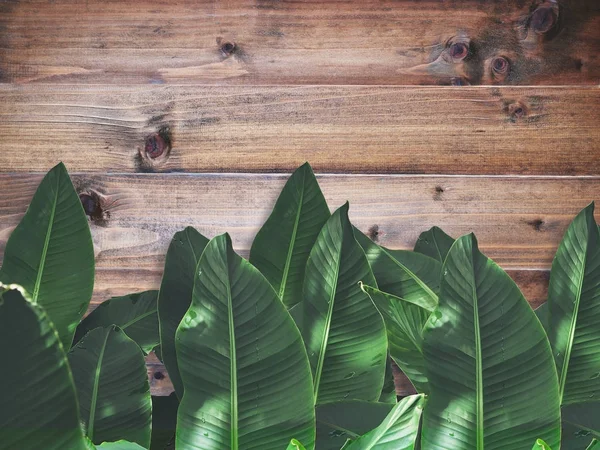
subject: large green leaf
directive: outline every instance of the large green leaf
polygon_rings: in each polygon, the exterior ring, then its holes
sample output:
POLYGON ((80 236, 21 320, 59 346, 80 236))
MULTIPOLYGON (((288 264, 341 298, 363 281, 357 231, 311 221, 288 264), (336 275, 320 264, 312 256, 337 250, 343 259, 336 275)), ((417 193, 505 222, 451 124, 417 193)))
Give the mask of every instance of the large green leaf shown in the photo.
POLYGON ((168 396, 152 396, 152 430, 150 450, 163 450, 169 446, 174 440, 176 428, 177 416, 179 401, 175 393, 168 396))
POLYGON ((348 218, 348 203, 336 211, 322 229, 311 252, 307 263, 301 321, 302 333, 309 356, 313 375, 316 404, 347 399, 377 400, 382 390, 387 352, 387 340, 382 319, 367 295, 360 289, 359 281, 375 286, 375 280, 363 250, 354 237, 353 229, 348 218))
POLYGON ((443 264, 448 253, 455 240, 438 227, 435 226, 420 234, 414 247, 414 251, 428 256, 443 264))
POLYGON ((6 245, 3 264, 0 273, 0 281, 7 283, 16 283, 22 285, 30 295, 33 302, 41 305, 58 331, 61 342, 65 348, 70 348, 76 326, 87 309, 92 294, 94 281, 94 256, 92 240, 86 216, 64 165, 61 163, 56 166, 44 177, 35 194, 24 217, 12 233, 6 245))
POLYGON ((96 445, 105 441, 111 442, 123 439, 137 443, 147 448, 150 444, 151 422, 151 400, 147 375, 143 353, 138 345, 116 326, 112 325, 106 328, 97 328, 89 332, 73 347, 68 356, 78 394, 80 414, 87 435, 96 445))
POLYGON ((91 330, 100 327, 107 327, 114 324, 118 326, 133 340, 139 345, 146 354, 159 344, 159 336, 157 310, 157 299, 158 291, 152 290, 119 297, 115 297, 105 301, 101 304, 80 323, 76 330, 74 341, 76 343, 91 330))
POLYGON ((211 450, 265 450, 285 448, 292 438, 297 438, 310 450, 314 447, 314 403, 309 365, 299 332, 278 296, 264 276, 253 266, 234 252, 228 235, 220 235, 209 242, 199 263, 190 307, 178 328, 176 339, 179 367, 184 387, 184 395, 179 406, 176 439, 176 448, 211 450))
POLYGON ((400 298, 371 287, 363 285, 363 289, 369 296, 381 314, 385 323, 390 354, 396 363, 419 392, 428 393, 427 377, 425 371, 425 362, 422 349, 423 339, 423 328, 430 315, 430 311, 400 298))
POLYGON ((75 390, 67 359, 54 327, 42 308, 26 299, 26 292, 20 286, 0 284, 0 352, 3 361, 2 378, 2 388, 0 392, 0 450, 35 449, 42 443, 45 450, 61 450, 66 449, 85 450, 86 446, 79 422, 75 390))
POLYGON ((353 441, 349 441, 343 448, 345 450, 413 450, 417 442, 420 421, 425 399, 424 395, 415 395, 403 398, 392 410, 378 427, 353 441))
POLYGON ((359 400, 349 400, 324 404, 316 407, 316 420, 317 450, 339 450, 348 439, 355 439, 375 428, 382 422, 395 405, 387 403, 371 402, 359 400))
POLYGON ((302 287, 307 260, 311 249, 322 227, 330 216, 329 209, 317 181, 309 164, 305 163, 294 172, 285 185, 270 216, 255 237, 250 253, 250 262, 261 271, 274 288, 288 309, 302 300, 302 287))
POLYGON ((441 263, 429 257, 414 252, 402 250, 391 250, 376 244, 356 229, 355 234, 357 240, 364 250, 377 282, 378 287, 381 291, 389 293, 406 300, 423 306, 431 310, 437 306, 437 294, 439 288, 441 273, 441 263))
POLYGON ((542 327, 516 285, 499 266, 479 252, 474 235, 462 236, 455 242, 445 260, 438 308, 433 313, 425 326, 423 348, 430 391, 427 407, 424 413, 422 437, 423 449, 518 450, 530 448, 538 437, 553 447, 558 447, 560 438, 560 415, 556 374, 549 344, 542 327))
POLYGON ((600 395, 600 233, 594 219, 594 204, 591 204, 578 214, 567 230, 560 244, 552 265, 548 295, 548 312, 549 320, 548 335, 553 351, 558 372, 561 405, 565 405, 589 401, 600 395))
POLYGON ((165 266, 158 299, 158 311, 160 334, 160 356, 168 372, 177 396, 181 399, 183 395, 183 387, 179 371, 175 343, 175 334, 182 318, 190 306, 196 268, 208 240, 192 227, 188 227, 174 235, 167 252, 165 262, 165 266))

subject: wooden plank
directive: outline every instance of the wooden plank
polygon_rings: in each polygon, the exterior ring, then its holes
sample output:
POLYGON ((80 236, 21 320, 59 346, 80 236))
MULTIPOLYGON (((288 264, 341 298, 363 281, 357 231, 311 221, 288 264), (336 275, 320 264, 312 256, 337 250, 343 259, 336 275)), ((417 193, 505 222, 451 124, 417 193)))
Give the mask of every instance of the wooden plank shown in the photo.
POLYGON ((0 85, 0 134, 3 138, 0 171, 46 171, 61 159, 71 171, 88 172, 240 172, 289 171, 309 160, 316 170, 330 172, 383 173, 596 175, 600 172, 600 89, 574 87, 560 88, 544 87, 403 87, 369 86, 254 87, 161 86, 106 86, 0 85))
POLYGON ((600 8, 597 0, 564 0, 554 9, 549 1, 538 10, 538 1, 485 2, 474 0, 457 2, 392 0, 320 1, 233 0, 225 2, 185 0, 176 2, 100 0, 81 2, 74 0, 3 1, 0 5, 0 82, 93 83, 323 84, 448 84, 454 82, 477 84, 596 84, 600 75, 599 48, 600 8), (496 74, 492 67, 499 56, 510 62, 505 73, 496 74), (452 45, 466 41, 470 48, 464 60, 452 45), (442 64, 426 67, 420 65, 438 60, 442 64))

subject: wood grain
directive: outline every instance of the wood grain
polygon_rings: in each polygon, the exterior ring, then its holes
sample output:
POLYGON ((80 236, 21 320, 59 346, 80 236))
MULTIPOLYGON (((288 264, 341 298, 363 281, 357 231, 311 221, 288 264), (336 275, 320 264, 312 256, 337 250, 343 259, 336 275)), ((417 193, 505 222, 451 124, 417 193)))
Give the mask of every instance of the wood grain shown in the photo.
POLYGON ((0 170, 10 172, 46 171, 61 159, 72 172, 288 172, 308 160, 317 171, 355 173, 502 174, 571 175, 600 175, 600 89, 593 87, 544 88, 536 87, 397 87, 375 86, 251 87, 163 86, 108 86, 0 85, 0 133, 3 143, 0 159, 0 170), (153 160, 145 150, 151 139, 160 139, 167 149, 153 160))
POLYGON ((100 0, 81 2, 75 0, 25 1, 8 0, 0 4, 0 82, 85 83, 169 83, 272 84, 597 84, 600 73, 599 50, 600 6, 596 0, 562 0, 548 31, 542 16, 536 15, 539 0, 482 1, 466 0, 461 2, 372 0, 323 2, 319 1, 234 0, 225 2, 185 0, 176 2, 100 0), (468 58, 439 66, 420 66, 442 58, 448 59, 451 45, 458 39, 469 41, 468 58), (500 56, 510 61, 508 73, 498 77, 492 70, 494 59, 500 56))

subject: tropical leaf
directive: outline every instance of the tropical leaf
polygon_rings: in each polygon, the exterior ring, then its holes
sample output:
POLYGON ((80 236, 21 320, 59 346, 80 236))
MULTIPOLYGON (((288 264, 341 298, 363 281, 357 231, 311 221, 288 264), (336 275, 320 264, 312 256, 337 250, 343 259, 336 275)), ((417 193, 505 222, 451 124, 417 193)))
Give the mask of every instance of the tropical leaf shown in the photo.
POLYGON ((151 400, 147 375, 143 353, 138 345, 116 326, 112 325, 106 328, 96 328, 85 335, 68 354, 69 361, 77 389, 81 419, 87 435, 94 444, 117 441, 123 439, 135 442, 146 448, 150 446, 151 420, 151 400))
POLYGON ((175 345, 175 334, 182 318, 190 306, 196 268, 205 247, 209 240, 190 226, 181 231, 174 234, 166 255, 164 272, 158 298, 158 311, 160 334, 160 357, 168 372, 177 396, 181 399, 183 395, 183 387, 179 371, 175 345))
POLYGON ((386 363, 384 379, 384 384, 380 396, 378 400, 380 402, 393 404, 397 403, 397 399, 396 390, 393 372, 391 363, 392 361, 388 351, 388 355, 386 359, 386 363))
POLYGON ((287 448, 287 450, 306 450, 304 446, 298 441, 296 439, 292 439, 290 442, 290 443, 287 448))
POLYGON ((56 328, 63 346, 68 349, 71 345, 76 326, 87 309, 92 294, 94 281, 94 257, 92 240, 86 216, 64 165, 60 163, 47 174, 40 184, 22 220, 12 233, 6 245, 3 264, 0 273, 0 282, 21 284, 30 295, 33 302, 41 305, 56 328))
POLYGON ((428 256, 443 264, 448 253, 455 240, 438 227, 435 226, 420 234, 414 247, 414 251, 428 256))
POLYGON ((152 430, 150 450, 163 450, 174 440, 176 428, 177 416, 177 412, 179 405, 179 401, 175 393, 168 396, 152 396, 152 430))
POLYGON ((364 252, 354 237, 353 229, 348 218, 348 204, 347 203, 332 215, 321 231, 310 254, 307 265, 302 306, 301 330, 308 353, 313 375, 316 404, 349 399, 358 399, 374 401, 379 398, 383 385, 387 352, 387 340, 382 319, 367 295, 360 289, 359 281, 375 285, 375 280, 364 252))
POLYGON ((356 439, 380 425, 394 406, 388 403, 370 402, 357 400, 328 403, 316 407, 316 420, 317 450, 339 450, 348 439, 356 439))
POLYGON ((586 450, 600 450, 600 441, 597 439, 593 439, 589 446, 588 446, 586 450))
POLYGON ((298 329, 270 284, 257 269, 234 252, 228 235, 220 235, 209 242, 199 263, 190 308, 179 326, 176 337, 178 361, 185 392, 179 407, 176 438, 176 448, 211 450, 265 450, 286 448, 293 436, 304 443, 309 450, 314 449, 314 403, 309 365, 298 329))
POLYGON ((560 416, 557 381, 550 348, 542 327, 516 285, 506 273, 492 261, 479 252, 474 235, 466 235, 457 240, 446 257, 438 306, 425 325, 423 347, 430 392, 423 419, 422 446, 427 449, 480 450, 519 450, 530 447, 538 437, 557 448, 560 440, 560 416))
POLYGON ((578 214, 567 230, 559 246, 552 265, 548 295, 549 337, 556 362, 559 379, 560 404, 565 405, 589 401, 600 393, 600 233, 594 219, 594 204, 592 203, 578 214))
POLYGON ((76 330, 74 341, 76 343, 90 331, 99 327, 108 327, 113 324, 118 326, 133 340, 141 347, 146 355, 159 344, 159 337, 157 307, 158 291, 152 290, 143 292, 112 298, 103 302, 80 323, 76 330))
POLYGON ((66 449, 85 450, 86 446, 79 422, 75 389, 66 356, 54 326, 41 307, 26 299, 27 295, 21 286, 0 284, 0 351, 3 359, 2 386, 0 393, 0 449, 5 450, 39 448, 41 442, 45 450, 61 450, 66 449))
POLYGON ((563 429, 561 445, 561 450, 579 450, 588 448, 593 438, 600 438, 600 402, 587 402, 579 404, 574 404, 565 406, 561 409, 563 429))
POLYGON ((381 314, 385 323, 390 354, 396 363, 415 387, 419 393, 428 393, 428 382, 425 369, 425 362, 422 349, 423 341, 423 328, 430 315, 430 311, 400 298, 371 287, 363 285, 363 289, 369 296, 381 314))
POLYGON ((250 253, 250 262, 261 271, 274 288, 288 309, 302 300, 302 286, 306 264, 310 251, 322 227, 330 216, 329 209, 309 163, 305 163, 294 172, 285 185, 270 216, 255 237, 250 253))
POLYGON ((377 286, 381 291, 389 293, 432 310, 437 306, 439 288, 441 273, 441 264, 432 258, 414 252, 401 250, 391 250, 376 244, 356 229, 355 234, 357 240, 364 250, 377 282, 377 286))
POLYGON ((130 442, 124 440, 120 440, 115 442, 105 442, 95 447, 96 449, 109 450, 144 450, 144 448, 136 443, 130 442))
POLYGON ((355 440, 347 443, 342 450, 412 450, 416 448, 419 431, 419 426, 425 400, 424 395, 412 395, 404 398, 396 405, 380 425, 376 428, 355 440))
POLYGON ((550 446, 549 446, 541 439, 537 439, 532 449, 533 450, 552 450, 550 446))

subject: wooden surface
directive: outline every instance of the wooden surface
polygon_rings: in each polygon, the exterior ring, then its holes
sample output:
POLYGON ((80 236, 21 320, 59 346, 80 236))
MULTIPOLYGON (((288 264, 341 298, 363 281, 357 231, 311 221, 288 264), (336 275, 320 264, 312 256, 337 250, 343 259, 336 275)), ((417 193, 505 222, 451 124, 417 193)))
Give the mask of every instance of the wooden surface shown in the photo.
MULTIPOLYGON (((600 4, 597 0, 421 1, 396 0, 314 1, 243 0, 158 2, 148 1, 4 0, 0 4, 0 254, 12 229, 19 222, 43 173, 62 160, 69 167, 79 193, 86 196, 97 259, 97 273, 92 308, 108 297, 159 287, 166 248, 173 233, 190 224, 209 237, 229 230, 240 253, 246 256, 254 233, 266 218, 288 173, 307 160, 313 165, 332 209, 350 199, 350 216, 357 226, 378 242, 392 248, 412 248, 419 233, 436 224, 454 236, 474 231, 484 252, 505 267, 534 307, 545 301, 550 263, 564 230, 579 209, 600 196, 600 4)), ((147 363, 153 393, 170 393, 168 374, 153 355, 147 363)), ((409 386, 398 377, 398 393, 410 392, 409 386)))

